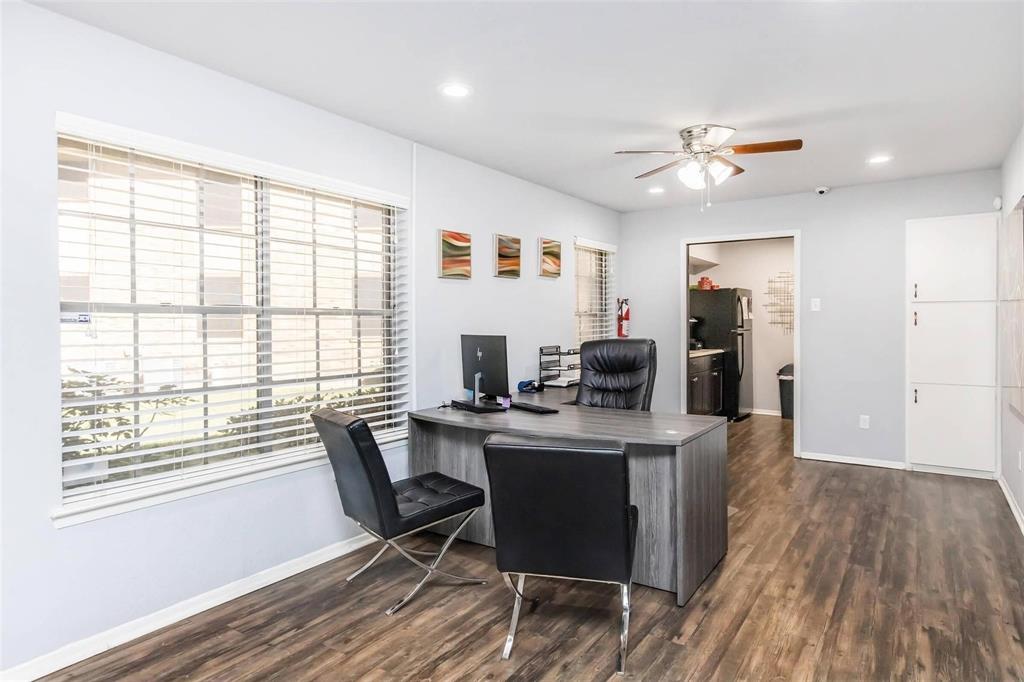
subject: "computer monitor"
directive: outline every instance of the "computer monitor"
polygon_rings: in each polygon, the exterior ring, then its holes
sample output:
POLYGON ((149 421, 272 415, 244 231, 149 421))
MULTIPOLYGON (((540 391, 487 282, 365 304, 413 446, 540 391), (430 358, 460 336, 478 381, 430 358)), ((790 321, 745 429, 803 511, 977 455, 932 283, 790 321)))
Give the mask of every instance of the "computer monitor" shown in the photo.
POLYGON ((461 335, 463 385, 468 390, 479 390, 479 395, 474 396, 478 401, 483 395, 509 397, 506 340, 506 336, 488 335, 461 335), (479 388, 475 387, 477 374, 479 374, 479 388))

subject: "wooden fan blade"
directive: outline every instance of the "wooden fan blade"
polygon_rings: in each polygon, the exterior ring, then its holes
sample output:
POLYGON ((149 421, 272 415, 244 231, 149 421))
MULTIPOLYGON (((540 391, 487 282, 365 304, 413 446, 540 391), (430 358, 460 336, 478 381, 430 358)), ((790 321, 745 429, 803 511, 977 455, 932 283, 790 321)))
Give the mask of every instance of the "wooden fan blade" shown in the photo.
POLYGON ((729 178, 739 174, 745 172, 745 169, 739 166, 730 160, 720 155, 717 155, 712 158, 717 160, 725 165, 730 166, 733 170, 729 178))
POLYGON ((786 140, 740 145, 734 145, 728 148, 734 154, 751 154, 790 151, 796 151, 802 149, 803 143, 802 139, 795 139, 791 140, 786 140))
POLYGON ((615 154, 661 154, 676 155, 685 154, 686 152, 682 150, 671 151, 663 150, 625 150, 621 151, 616 151, 615 154))
POLYGON ((714 155, 710 160, 708 170, 716 185, 722 185, 731 178, 744 172, 744 169, 721 155, 714 155))
POLYGON ((688 159, 677 159, 669 163, 635 177, 635 179, 643 179, 672 168, 686 161, 688 159))

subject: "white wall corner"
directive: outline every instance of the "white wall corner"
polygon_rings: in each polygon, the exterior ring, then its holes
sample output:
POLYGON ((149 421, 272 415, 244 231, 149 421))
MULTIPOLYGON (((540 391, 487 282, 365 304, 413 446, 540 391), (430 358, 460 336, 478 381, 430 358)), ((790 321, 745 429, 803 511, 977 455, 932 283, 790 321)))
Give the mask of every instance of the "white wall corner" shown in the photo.
POLYGON ((1015 498, 1004 477, 1000 476, 997 480, 1013 515, 1023 536, 1024 534, 1024 512, 1015 498))
POLYGON ((153 613, 66 645, 55 650, 0 672, 0 681, 27 681, 34 680, 187 618, 357 550, 376 541, 372 536, 362 533, 354 537, 344 540, 177 603, 153 613))

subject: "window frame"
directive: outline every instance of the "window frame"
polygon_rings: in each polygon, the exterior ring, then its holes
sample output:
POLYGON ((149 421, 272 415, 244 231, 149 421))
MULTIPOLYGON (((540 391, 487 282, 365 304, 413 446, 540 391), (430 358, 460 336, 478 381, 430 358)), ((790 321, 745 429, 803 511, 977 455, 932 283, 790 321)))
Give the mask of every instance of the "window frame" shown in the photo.
MULTIPOLYGON (((59 136, 83 138, 95 143, 141 149, 140 153, 158 155, 247 176, 256 176, 299 187, 342 196, 357 202, 381 204, 394 209, 395 218, 393 223, 396 257, 400 260, 398 276, 408 282, 412 281, 412 254, 411 203, 408 197, 276 164, 64 113, 57 112, 53 139, 55 167, 59 136)), ((56 527, 64 527, 195 495, 329 464, 323 452, 271 453, 232 460, 210 469, 186 473, 169 479, 146 481, 115 491, 91 495, 86 492, 66 499, 63 478, 64 461, 62 451, 64 433, 61 422, 64 403, 58 387, 56 422, 56 507, 51 510, 51 518, 56 527)), ((407 411, 414 409, 415 387, 413 335, 407 331, 401 361, 406 367, 407 411)), ((395 310, 395 325, 411 329, 412 307, 407 294, 395 310)), ((407 434, 400 433, 391 439, 380 443, 384 453, 405 447, 407 434)), ((53 220, 57 228, 56 211, 53 220)))
POLYGON ((588 315, 588 319, 598 319, 599 315, 592 313, 581 313, 578 308, 579 294, 578 286, 579 282, 579 256, 578 249, 604 252, 606 259, 605 275, 601 283, 604 289, 604 295, 607 301, 607 308, 604 315, 608 317, 608 336, 602 338, 615 338, 617 296, 615 276, 617 245, 576 236, 573 244, 574 258, 574 307, 573 322, 575 339, 574 343, 577 347, 583 343, 579 333, 581 315, 588 315))

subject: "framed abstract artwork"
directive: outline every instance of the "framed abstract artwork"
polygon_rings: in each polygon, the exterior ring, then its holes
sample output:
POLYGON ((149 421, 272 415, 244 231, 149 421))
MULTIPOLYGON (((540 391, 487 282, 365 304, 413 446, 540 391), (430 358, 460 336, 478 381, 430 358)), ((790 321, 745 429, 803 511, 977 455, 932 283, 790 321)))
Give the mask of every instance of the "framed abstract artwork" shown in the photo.
POLYGON ((451 279, 471 279, 471 234, 448 230, 439 230, 439 277, 451 279))
POLYGON ((559 241, 543 238, 539 238, 539 274, 543 277, 556 278, 560 276, 561 272, 561 244, 559 241))
POLYGON ((503 278, 519 278, 521 274, 521 238, 499 234, 494 234, 495 276, 503 278))

